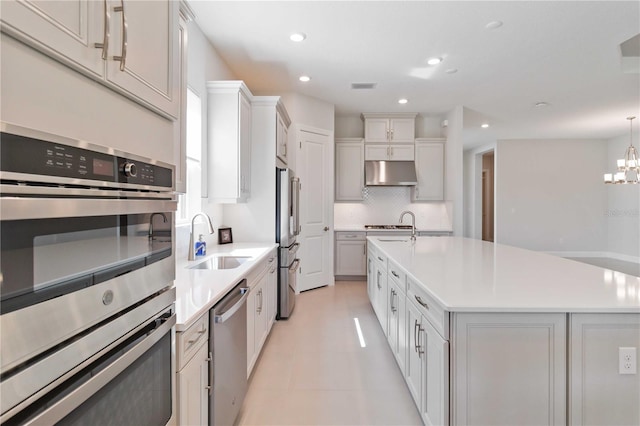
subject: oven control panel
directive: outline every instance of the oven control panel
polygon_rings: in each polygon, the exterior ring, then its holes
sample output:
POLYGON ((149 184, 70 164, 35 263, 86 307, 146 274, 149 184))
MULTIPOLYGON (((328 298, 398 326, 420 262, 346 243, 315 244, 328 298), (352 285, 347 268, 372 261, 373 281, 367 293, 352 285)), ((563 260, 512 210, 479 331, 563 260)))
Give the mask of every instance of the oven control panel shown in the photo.
MULTIPOLYGON (((158 187, 168 190, 172 189, 173 172, 171 168, 165 167, 152 163, 78 147, 2 132, 0 138, 0 160, 2 172, 10 172, 34 176, 25 180, 35 182, 43 181, 42 177, 46 177, 45 182, 56 181, 52 178, 58 177, 101 182, 100 187, 106 184, 129 184, 153 187, 158 187)), ((25 175, 20 178, 25 179, 25 175)))

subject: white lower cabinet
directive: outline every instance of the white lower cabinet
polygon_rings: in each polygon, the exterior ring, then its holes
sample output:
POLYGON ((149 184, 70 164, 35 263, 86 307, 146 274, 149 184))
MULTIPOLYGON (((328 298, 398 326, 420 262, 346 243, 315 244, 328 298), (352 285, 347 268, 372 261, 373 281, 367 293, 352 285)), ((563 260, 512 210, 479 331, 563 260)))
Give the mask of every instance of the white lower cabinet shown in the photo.
POLYGON ((267 301, 267 335, 271 329, 275 321, 277 310, 277 267, 278 267, 275 253, 268 262, 269 269, 266 287, 267 301))
POLYGON ((386 257, 376 253, 374 262, 375 266, 374 273, 375 271, 373 292, 374 294, 372 303, 379 322, 386 337, 388 333, 387 312, 387 284, 386 257))
POLYGON ((343 232, 337 231, 335 237, 336 242, 335 257, 335 276, 362 276, 366 275, 366 232, 343 232))
POLYGON ((455 368, 451 378, 453 391, 452 424, 461 425, 507 425, 554 425, 567 424, 567 315, 563 313, 455 313, 451 339, 455 344, 452 350, 451 359, 455 368))
POLYGON ((388 277, 388 332, 387 339, 398 364, 403 374, 405 373, 407 348, 406 335, 406 298, 403 286, 389 276, 388 277))
POLYGON ((247 300, 247 377, 249 377, 253 369, 274 322, 277 308, 277 268, 276 253, 274 249, 269 255, 268 258, 255 268, 253 273, 247 278, 248 285, 250 289, 249 296, 247 300))
POLYGON ((266 271, 264 271, 257 279, 257 284, 253 285, 249 284, 251 288, 247 304, 247 377, 249 377, 257 359, 267 334, 267 316, 265 303, 267 275, 266 271))
POLYGON ((208 424, 209 397, 213 383, 210 382, 211 354, 209 350, 208 328, 209 316, 205 314, 186 330, 177 334, 177 395, 178 425, 204 425, 208 424))

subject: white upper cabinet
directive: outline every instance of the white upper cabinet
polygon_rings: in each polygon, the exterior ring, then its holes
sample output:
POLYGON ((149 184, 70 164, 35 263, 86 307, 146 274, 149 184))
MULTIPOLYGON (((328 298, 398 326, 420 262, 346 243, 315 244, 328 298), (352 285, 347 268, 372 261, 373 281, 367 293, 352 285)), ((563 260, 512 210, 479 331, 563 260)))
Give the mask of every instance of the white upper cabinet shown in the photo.
POLYGON ((365 143, 413 143, 415 138, 415 119, 417 114, 413 113, 409 114, 383 114, 363 113, 362 117, 364 121, 365 135, 365 143))
POLYGON ((362 139, 354 138, 346 138, 342 139, 336 139, 335 152, 335 201, 363 201, 364 177, 364 144, 362 139))
POLYGON ((424 139, 416 139, 415 148, 415 160, 417 179, 417 185, 412 190, 412 201, 442 201, 444 197, 444 139, 424 139))
POLYGON ((390 145, 366 144, 365 151, 365 160, 368 161, 374 160, 391 161, 414 161, 414 144, 390 145))
POLYGON ((91 1, 87 0, 69 1, 28 1, 9 0, 1 2, 0 18, 1 30, 61 62, 169 119, 178 118, 180 104, 179 91, 178 2, 167 0, 148 2, 119 0, 91 1))
POLYGON ((209 174, 209 198, 211 202, 224 203, 246 202, 250 195, 251 169, 251 129, 252 125, 251 116, 252 112, 251 105, 252 94, 242 81, 211 81, 207 83, 208 97, 208 119, 207 126, 208 130, 209 174))
POLYGON ((289 118, 286 112, 282 113, 282 109, 277 109, 276 126, 276 156, 280 161, 279 166, 287 166, 288 162, 287 157, 288 129, 290 122, 289 118))

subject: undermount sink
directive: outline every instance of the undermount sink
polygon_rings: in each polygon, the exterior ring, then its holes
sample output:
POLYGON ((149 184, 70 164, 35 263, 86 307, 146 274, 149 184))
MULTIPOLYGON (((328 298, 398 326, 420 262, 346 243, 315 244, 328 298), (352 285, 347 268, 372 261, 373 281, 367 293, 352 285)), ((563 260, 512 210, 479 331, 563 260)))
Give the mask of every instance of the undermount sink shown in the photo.
POLYGON ((208 259, 195 265, 190 267, 190 269, 204 269, 213 270, 232 269, 236 268, 240 266, 252 257, 248 256, 216 256, 208 259))

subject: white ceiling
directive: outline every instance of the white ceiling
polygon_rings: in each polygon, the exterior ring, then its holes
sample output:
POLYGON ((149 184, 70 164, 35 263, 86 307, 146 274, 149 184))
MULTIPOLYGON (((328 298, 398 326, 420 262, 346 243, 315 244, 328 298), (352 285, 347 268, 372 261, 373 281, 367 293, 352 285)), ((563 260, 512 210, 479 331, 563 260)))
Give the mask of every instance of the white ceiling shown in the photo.
POLYGON ((388 1, 248 2, 190 1, 199 26, 237 77, 245 81, 254 93, 273 94, 294 91, 335 104, 336 115, 359 114, 363 112, 417 112, 425 116, 444 116, 456 106, 465 106, 465 145, 469 147, 499 138, 609 138, 628 134, 628 115, 640 116, 640 73, 622 73, 620 44, 640 33, 640 2, 636 1, 495 1, 388 1), (351 90, 351 83, 378 83, 375 90, 351 90), (308 37, 303 43, 290 42, 289 34, 303 31, 308 37), (444 59, 438 66, 427 66, 426 59, 436 56, 444 59), (502 20, 503 26, 487 30, 486 24, 502 20), (297 79, 304 73, 313 79, 303 84, 297 79), (541 101, 550 103, 547 108, 536 108, 534 104, 541 101), (405 106, 396 102, 402 96, 410 101, 405 106), (489 122, 490 129, 478 129, 481 122, 489 122), (458 69, 453 75, 444 71, 458 69))

